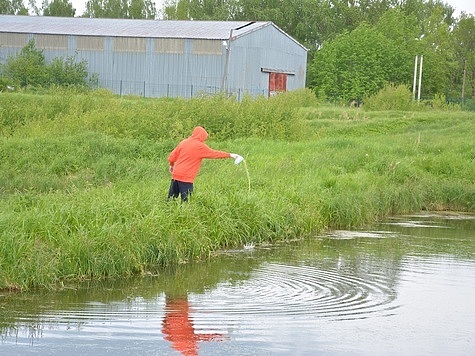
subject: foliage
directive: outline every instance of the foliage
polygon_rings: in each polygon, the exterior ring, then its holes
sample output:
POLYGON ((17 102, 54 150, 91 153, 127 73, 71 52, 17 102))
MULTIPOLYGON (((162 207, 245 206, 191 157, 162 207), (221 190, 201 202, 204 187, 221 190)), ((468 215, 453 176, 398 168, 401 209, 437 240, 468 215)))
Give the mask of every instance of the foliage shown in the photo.
POLYGON ((8 78, 2 77, 0 77, 0 92, 9 91, 14 91, 15 89, 15 85, 14 81, 8 78))
POLYGON ((413 95, 407 86, 402 84, 397 86, 393 84, 389 84, 375 94, 370 96, 364 100, 364 109, 376 111, 379 110, 399 110, 406 111, 417 110, 418 106, 414 100, 413 95))
POLYGON ((335 40, 322 48, 315 57, 311 69, 314 75, 313 87, 317 92, 323 91, 327 97, 339 98, 349 102, 353 100, 361 101, 363 97, 370 95, 378 91, 386 83, 392 79, 389 75, 399 60, 397 48, 381 34, 363 23, 356 29, 350 33, 348 32, 338 36, 335 40))
POLYGON ((436 94, 432 100, 429 100, 425 101, 426 105, 432 107, 430 108, 442 111, 449 111, 460 110, 461 106, 459 104, 449 103, 448 103, 446 98, 445 95, 440 94, 436 94))
MULTIPOLYGON (((398 9, 390 9, 381 16, 375 26, 360 24, 355 30, 338 35, 334 40, 324 44, 322 48, 316 52, 309 66, 310 75, 313 79, 309 84, 317 93, 335 101, 343 100, 348 102, 372 95, 389 83, 410 86, 413 80, 415 55, 423 55, 423 66, 422 97, 430 98, 436 95, 453 97, 461 92, 461 76, 459 75, 461 66, 466 66, 467 62, 456 62, 456 49, 461 53, 471 53, 475 44, 470 42, 470 32, 473 27, 469 20, 461 21, 463 28, 457 36, 464 40, 464 47, 454 46, 455 35, 451 31, 452 22, 449 11, 444 7, 439 5, 434 7, 425 16, 415 15, 412 11, 408 14, 398 9)), ((470 89, 473 85, 473 72, 469 63, 470 75, 468 81, 470 89)))
POLYGON ((22 0, 0 0, 0 14, 13 15, 26 15, 28 14, 28 10, 24 5, 22 0))
POLYGON ((452 97, 458 97, 459 92, 462 98, 475 98, 475 17, 463 14, 460 19, 455 25, 453 32, 454 36, 455 52, 455 56, 458 62, 458 65, 452 68, 451 77, 451 85, 448 96, 452 97))
POLYGON ((374 28, 377 32, 381 33, 390 44, 393 49, 392 55, 396 57, 389 59, 391 66, 387 68, 387 81, 393 83, 409 85, 413 81, 414 58, 422 52, 421 46, 418 40, 420 33, 419 27, 417 25, 417 17, 411 14, 407 16, 401 9, 390 9, 383 14, 377 23, 374 28))
POLYGON ((30 40, 26 46, 22 48, 20 54, 16 57, 10 56, 7 60, 6 64, 2 66, 3 74, 7 77, 19 83, 20 86, 24 87, 28 85, 43 85, 47 80, 47 68, 44 56, 41 50, 36 49, 34 40, 30 40))
POLYGON ((64 59, 62 58, 57 58, 53 59, 48 68, 49 76, 49 80, 50 84, 55 84, 60 86, 75 85, 79 86, 86 85, 87 81, 88 75, 87 61, 83 59, 77 64, 75 57, 69 56, 64 59))
POLYGON ((392 110, 411 111, 427 111, 431 110, 444 111, 457 111, 461 110, 461 106, 453 103, 448 103, 444 95, 436 94, 432 99, 416 101, 414 95, 407 86, 390 84, 387 85, 377 93, 365 99, 363 106, 365 110, 372 111, 392 110))
POLYGON ((87 61, 83 60, 78 63, 73 55, 66 58, 58 57, 52 60, 50 64, 46 63, 45 58, 41 50, 36 49, 34 40, 32 38, 22 50, 18 56, 10 56, 7 61, 2 67, 3 75, 14 83, 18 83, 19 87, 25 87, 29 86, 36 87, 55 85, 63 86, 72 85, 88 87, 88 76, 87 61))
POLYGON ((446 94, 449 83, 450 74, 455 64, 454 48, 451 42, 450 25, 445 22, 443 7, 438 7, 432 12, 430 17, 424 22, 425 32, 424 37, 420 40, 422 45, 423 63, 423 75, 424 81, 422 90, 426 97, 431 97, 437 94, 446 94))
POLYGON ((465 100, 461 103, 461 107, 465 110, 470 111, 475 111, 475 99, 467 99, 469 100, 465 100))
POLYGON ((72 3, 68 0, 51 0, 53 1, 44 0, 42 8, 43 8, 43 16, 47 16, 68 17, 74 17, 76 11, 73 7, 72 3))
POLYGON ((122 138, 127 137, 164 140, 169 139, 178 140, 189 135, 195 125, 204 125, 215 139, 221 139, 245 137, 278 138, 286 140, 301 138, 305 134, 302 119, 297 115, 300 107, 316 105, 316 98, 310 90, 303 90, 286 93, 267 99, 263 97, 255 99, 245 98, 241 104, 232 98, 220 95, 189 100, 177 98, 166 98, 142 101, 136 98, 125 99, 116 97, 105 91, 93 91, 81 96, 75 90, 59 89, 52 90, 52 95, 30 95, 14 94, 0 97, 1 117, 3 124, 0 132, 10 135, 16 132, 33 133, 42 136, 47 133, 57 135, 72 134, 79 131, 93 131, 122 138), (141 122, 141 130, 137 130, 136 120, 141 122), (45 117, 51 121, 42 122, 45 117), (226 108, 226 110, 216 110, 216 108, 226 108))
POLYGON ((156 7, 154 2, 150 0, 88 0, 86 3, 86 10, 83 15, 84 17, 99 18, 114 18, 137 19, 154 19, 156 15, 156 7))

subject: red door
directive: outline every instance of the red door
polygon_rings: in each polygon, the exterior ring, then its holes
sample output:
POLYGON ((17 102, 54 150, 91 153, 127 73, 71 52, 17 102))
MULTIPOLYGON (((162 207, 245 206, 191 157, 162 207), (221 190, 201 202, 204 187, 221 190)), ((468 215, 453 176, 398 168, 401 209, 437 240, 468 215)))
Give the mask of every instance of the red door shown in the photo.
POLYGON ((287 74, 283 73, 271 72, 269 74, 269 96, 271 96, 275 95, 279 92, 285 92, 286 88, 287 74))

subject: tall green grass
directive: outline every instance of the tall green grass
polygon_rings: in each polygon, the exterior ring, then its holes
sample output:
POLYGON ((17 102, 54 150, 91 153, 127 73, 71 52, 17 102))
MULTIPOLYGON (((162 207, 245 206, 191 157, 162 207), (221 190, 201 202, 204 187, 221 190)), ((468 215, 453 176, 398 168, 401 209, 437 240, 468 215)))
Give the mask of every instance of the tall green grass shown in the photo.
POLYGON ((69 280, 98 279, 156 272, 163 266, 211 257, 215 250, 251 243, 267 243, 316 235, 327 229, 357 227, 389 215, 424 210, 475 210, 475 148, 472 142, 474 115, 466 112, 440 112, 366 111, 320 105, 307 90, 269 99, 246 99, 241 103, 220 96, 193 100, 120 98, 101 92, 93 94, 57 93, 50 95, 29 95, 9 94, 0 96, 1 127, 0 133, 0 289, 20 290, 36 287, 52 287, 69 280), (169 183, 167 156, 179 140, 188 136, 195 125, 204 125, 211 133, 209 143, 213 148, 240 153, 245 157, 251 181, 250 192, 245 164, 235 166, 231 160, 208 160, 203 163, 191 201, 187 204, 165 201, 169 183))

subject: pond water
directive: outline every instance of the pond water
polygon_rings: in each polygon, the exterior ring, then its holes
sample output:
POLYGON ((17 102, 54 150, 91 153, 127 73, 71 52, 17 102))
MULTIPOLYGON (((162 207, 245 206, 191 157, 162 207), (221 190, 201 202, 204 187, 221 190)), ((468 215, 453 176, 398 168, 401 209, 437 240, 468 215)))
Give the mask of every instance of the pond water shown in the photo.
POLYGON ((334 231, 323 236, 275 246, 257 246, 253 249, 224 251, 206 263, 183 265, 155 276, 117 281, 83 283, 57 292, 37 292, 18 295, 0 294, 0 355, 63 355, 69 353, 79 355, 338 355, 475 355, 475 215, 451 214, 425 214, 397 217, 359 231, 334 231))

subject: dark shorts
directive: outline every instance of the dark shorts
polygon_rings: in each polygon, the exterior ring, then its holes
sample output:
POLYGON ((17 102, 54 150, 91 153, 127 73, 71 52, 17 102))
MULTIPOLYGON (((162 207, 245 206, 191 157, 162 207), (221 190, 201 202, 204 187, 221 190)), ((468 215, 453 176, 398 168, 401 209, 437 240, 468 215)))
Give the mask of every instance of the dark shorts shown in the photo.
POLYGON ((171 182, 168 195, 168 199, 166 200, 169 200, 173 198, 178 198, 181 194, 181 200, 183 201, 187 201, 193 190, 193 183, 183 182, 176 180, 172 179, 171 182))

